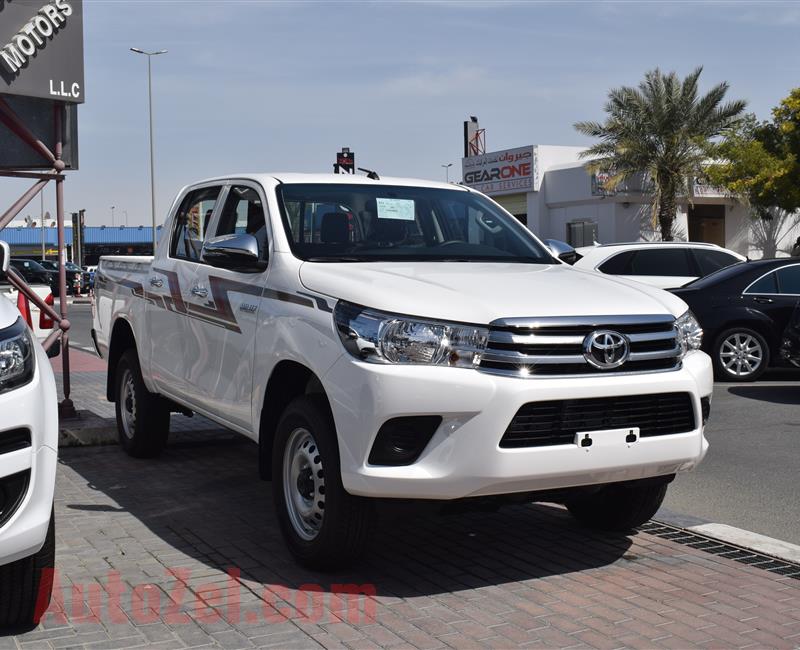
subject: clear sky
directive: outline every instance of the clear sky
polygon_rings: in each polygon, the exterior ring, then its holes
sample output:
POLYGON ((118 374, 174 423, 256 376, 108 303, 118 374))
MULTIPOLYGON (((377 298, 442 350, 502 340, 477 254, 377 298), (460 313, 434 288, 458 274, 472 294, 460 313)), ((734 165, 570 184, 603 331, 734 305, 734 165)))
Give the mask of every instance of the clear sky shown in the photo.
MULTIPOLYGON (((637 82, 655 66, 685 74, 703 64, 703 88, 727 79, 731 97, 748 99, 750 109, 762 119, 800 80, 800 3, 796 2, 271 2, 224 0, 85 0, 86 103, 80 107, 80 172, 71 173, 65 187, 67 212, 86 207, 88 224, 109 223, 113 204, 117 223, 148 224, 150 220, 147 124, 146 59, 128 48, 169 49, 169 54, 153 58, 156 153, 157 221, 162 222, 174 195, 183 185, 208 176, 247 171, 330 171, 338 148, 349 145, 356 153, 356 163, 384 174, 444 179, 443 163, 452 162, 454 176, 460 173, 463 119, 478 115, 490 150, 533 144, 587 145, 571 126, 576 120, 600 119, 608 88, 637 82)), ((0 179, 0 207, 5 207, 28 183, 0 179)), ((53 190, 48 189, 46 209, 54 211, 53 190)), ((38 214, 38 200, 26 212, 38 214)))

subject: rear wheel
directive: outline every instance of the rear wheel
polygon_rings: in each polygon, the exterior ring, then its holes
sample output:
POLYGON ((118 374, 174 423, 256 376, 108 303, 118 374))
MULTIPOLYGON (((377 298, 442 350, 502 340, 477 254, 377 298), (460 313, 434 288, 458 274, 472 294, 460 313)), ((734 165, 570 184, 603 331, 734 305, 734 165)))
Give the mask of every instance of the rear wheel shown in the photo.
POLYGON ((336 432, 324 398, 313 396, 300 396, 292 401, 283 413, 277 428, 273 451, 273 499, 280 527, 290 551, 300 563, 313 568, 330 569, 346 565, 361 557, 367 542, 372 516, 371 504, 368 499, 347 494, 342 485, 336 432))
POLYGON ((39 552, 34 555, 0 567, 0 628, 35 625, 50 603, 55 559, 55 527, 54 516, 51 511, 51 517, 44 543, 39 552))
POLYGON ((667 490, 668 482, 647 482, 641 483, 611 484, 594 493, 580 497, 566 503, 568 510, 582 524, 592 528, 613 531, 626 531, 637 527, 645 523, 657 512, 663 501, 667 490))
POLYGON ((722 333, 715 342, 713 359, 717 380, 741 382, 753 381, 763 374, 768 367, 770 354, 767 342, 758 332, 747 328, 733 328, 722 333))
POLYGON ((137 356, 134 350, 130 349, 123 354, 118 363, 116 371, 116 400, 115 407, 119 441, 124 450, 131 456, 141 458, 154 457, 160 454, 166 443, 169 431, 170 411, 166 402, 158 395, 148 391, 143 381, 137 356))

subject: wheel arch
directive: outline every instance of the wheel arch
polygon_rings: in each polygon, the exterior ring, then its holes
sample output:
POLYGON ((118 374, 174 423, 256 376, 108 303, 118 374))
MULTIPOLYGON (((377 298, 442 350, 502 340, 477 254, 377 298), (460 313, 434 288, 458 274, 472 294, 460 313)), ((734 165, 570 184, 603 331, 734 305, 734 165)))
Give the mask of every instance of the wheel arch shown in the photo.
POLYGON ((125 318, 118 318, 115 322, 113 327, 108 350, 108 356, 106 393, 106 397, 109 402, 115 402, 116 398, 115 393, 115 381, 117 366, 120 359, 126 350, 133 348, 138 355, 138 350, 134 333, 131 325, 125 318))
POLYGON ((317 395, 321 396, 332 423, 333 419, 329 401, 319 377, 308 367, 296 361, 284 360, 276 365, 271 374, 264 392, 264 398, 259 421, 259 474, 263 480, 272 480, 272 447, 278 423, 282 414, 290 402, 298 396, 307 395, 317 395))

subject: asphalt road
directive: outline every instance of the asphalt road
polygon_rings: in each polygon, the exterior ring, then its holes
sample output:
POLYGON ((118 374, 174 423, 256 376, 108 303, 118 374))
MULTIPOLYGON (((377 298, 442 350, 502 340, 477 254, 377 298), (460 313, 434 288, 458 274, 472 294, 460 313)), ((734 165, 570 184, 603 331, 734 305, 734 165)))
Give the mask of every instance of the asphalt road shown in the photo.
POLYGON ((706 433, 711 447, 705 459, 696 471, 678 476, 669 489, 664 506, 674 513, 738 527, 800 545, 800 373, 783 371, 767 376, 766 380, 744 384, 718 383, 715 387, 710 418, 706 433))
MULTIPOLYGON (((771 373, 766 380, 750 384, 717 383, 715 388, 707 434, 711 447, 705 460, 696 471, 680 475, 671 486, 664 506, 672 518, 687 524, 709 521, 728 524, 800 545, 800 372, 782 371, 771 373)), ((69 311, 71 323, 71 345, 91 351, 91 307, 87 305, 71 305, 69 311)))

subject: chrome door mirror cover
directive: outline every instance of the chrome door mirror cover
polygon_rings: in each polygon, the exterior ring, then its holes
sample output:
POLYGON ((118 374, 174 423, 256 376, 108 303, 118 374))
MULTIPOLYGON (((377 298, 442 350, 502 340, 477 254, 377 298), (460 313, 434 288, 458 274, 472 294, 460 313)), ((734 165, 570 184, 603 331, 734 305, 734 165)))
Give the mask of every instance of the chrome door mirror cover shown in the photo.
POLYGON ((574 264, 578 258, 578 254, 572 246, 560 240, 552 239, 547 239, 544 243, 553 255, 568 264, 574 264))
POLYGON ((244 233, 230 234, 212 238, 204 243, 201 255, 201 261, 216 267, 242 271, 257 271, 266 268, 266 262, 260 260, 257 240, 253 235, 244 233))
POLYGON ((9 268, 11 255, 10 248, 9 244, 7 242, 0 240, 0 275, 5 276, 9 268))

